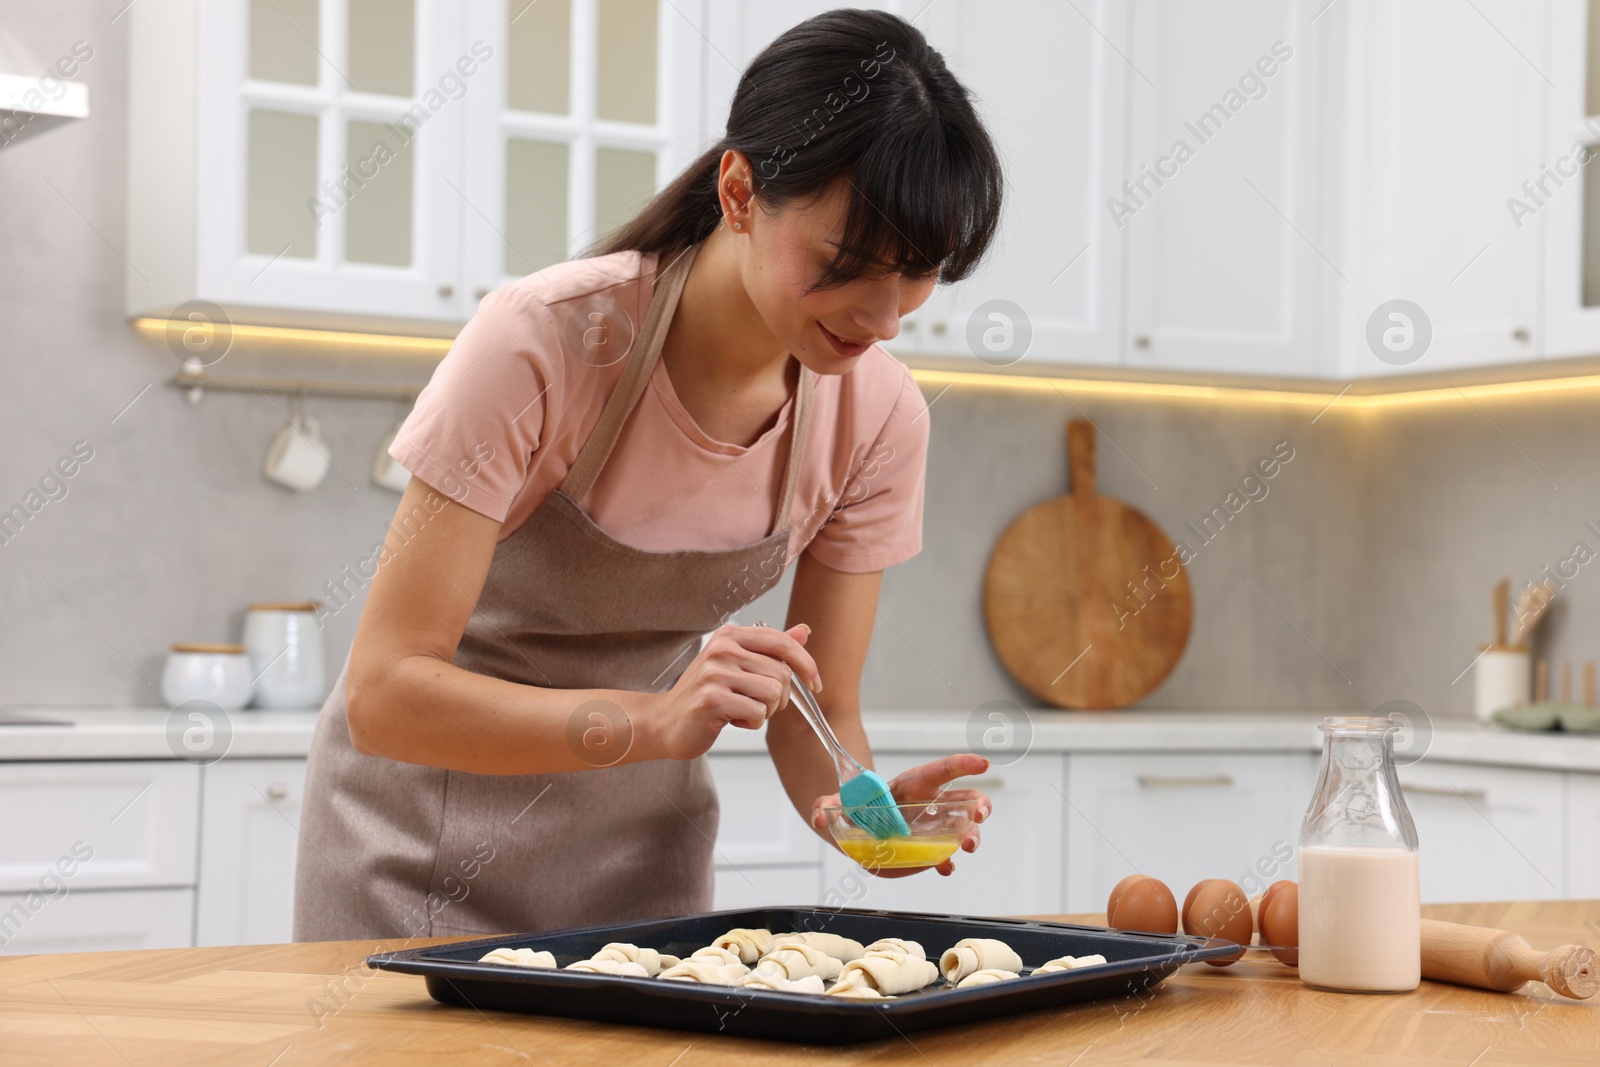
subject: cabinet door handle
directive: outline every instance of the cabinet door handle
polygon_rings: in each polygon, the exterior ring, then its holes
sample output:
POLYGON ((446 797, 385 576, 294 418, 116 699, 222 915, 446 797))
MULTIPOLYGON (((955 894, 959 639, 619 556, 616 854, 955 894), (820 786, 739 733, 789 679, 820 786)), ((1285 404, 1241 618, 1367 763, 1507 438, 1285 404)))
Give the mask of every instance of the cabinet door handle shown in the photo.
POLYGON ((281 800, 287 798, 289 794, 289 790, 286 784, 280 783, 272 783, 266 790, 267 797, 271 800, 281 800))
POLYGON ((437 288, 439 298, 449 298, 453 296, 454 288, 452 284, 446 283, 440 283, 437 288))
POLYGON ((1223 774, 1207 776, 1166 776, 1140 775, 1137 779, 1140 788, 1187 787, 1230 787, 1234 785, 1234 778, 1230 775, 1223 774))
POLYGON ((1469 801, 1484 801, 1488 797, 1485 789, 1468 789, 1464 790, 1450 787, 1402 784, 1402 792, 1419 795, 1442 796, 1465 799, 1469 801))

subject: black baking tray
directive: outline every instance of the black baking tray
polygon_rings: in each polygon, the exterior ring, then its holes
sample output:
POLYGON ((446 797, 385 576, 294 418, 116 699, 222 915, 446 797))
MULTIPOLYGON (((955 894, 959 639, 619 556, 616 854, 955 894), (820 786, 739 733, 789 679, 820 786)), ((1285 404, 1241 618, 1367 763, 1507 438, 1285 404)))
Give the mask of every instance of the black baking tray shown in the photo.
POLYGON ((852 1043, 1095 999, 1142 996, 1185 963, 1238 953, 1237 943, 1214 938, 1153 934, 1055 922, 811 906, 744 909, 487 938, 368 956, 370 967, 425 976, 427 992, 437 1001, 449 1005, 818 1044, 852 1043), (608 942, 627 942, 686 957, 731 928, 832 932, 866 943, 890 936, 919 941, 932 959, 964 937, 994 937, 1009 943, 1029 969, 1061 955, 1104 954, 1105 964, 957 990, 943 982, 891 1000, 869 1001, 662 980, 510 966, 477 962, 489 949, 505 947, 552 951, 560 968, 594 954, 608 942))

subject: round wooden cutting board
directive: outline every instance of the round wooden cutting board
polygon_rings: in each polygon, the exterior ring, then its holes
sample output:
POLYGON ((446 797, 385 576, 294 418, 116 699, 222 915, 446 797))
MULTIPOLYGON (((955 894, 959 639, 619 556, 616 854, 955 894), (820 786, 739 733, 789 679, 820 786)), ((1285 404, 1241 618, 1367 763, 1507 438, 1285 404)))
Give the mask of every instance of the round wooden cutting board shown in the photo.
POLYGON ((1123 708, 1148 694, 1167 677, 1182 655, 1192 624, 1192 600, 1188 579, 1174 545, 1146 515, 1120 501, 1098 495, 1095 489, 1095 427, 1086 420, 1072 420, 1067 428, 1071 494, 1050 499, 1022 513, 1001 535, 990 557, 985 578, 984 607, 989 636, 1002 663, 1031 694, 1056 706, 1079 709, 1123 708))

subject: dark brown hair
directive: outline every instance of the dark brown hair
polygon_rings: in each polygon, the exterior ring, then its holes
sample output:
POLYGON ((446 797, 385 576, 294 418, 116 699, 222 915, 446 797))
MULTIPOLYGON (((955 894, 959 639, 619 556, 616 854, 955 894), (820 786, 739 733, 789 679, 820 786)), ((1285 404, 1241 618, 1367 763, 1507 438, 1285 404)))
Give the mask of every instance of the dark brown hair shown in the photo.
POLYGON ((919 30, 898 16, 871 10, 837 9, 806 20, 779 36, 753 60, 741 78, 730 109, 725 135, 649 201, 639 215, 597 243, 588 256, 631 250, 657 252, 664 259, 710 236, 722 218, 716 187, 722 154, 731 148, 745 153, 751 162, 757 202, 770 211, 820 196, 842 179, 853 187, 838 254, 812 288, 829 288, 868 274, 888 271, 918 276, 936 272, 941 283, 968 277, 989 246, 999 223, 1003 183, 999 156, 965 89, 919 30))

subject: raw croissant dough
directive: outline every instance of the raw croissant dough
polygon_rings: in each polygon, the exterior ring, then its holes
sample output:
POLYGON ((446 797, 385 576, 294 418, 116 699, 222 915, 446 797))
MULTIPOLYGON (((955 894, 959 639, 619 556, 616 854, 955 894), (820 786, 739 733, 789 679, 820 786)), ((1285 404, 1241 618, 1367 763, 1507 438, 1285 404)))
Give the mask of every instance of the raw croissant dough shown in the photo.
POLYGON ((858 985, 841 982, 825 990, 827 995, 848 999, 896 999, 891 995, 886 995, 867 985, 858 985))
POLYGON ((720 936, 713 942, 713 946, 736 952, 742 963, 753 964, 781 944, 802 943, 844 963, 859 957, 866 951, 860 942, 836 934, 817 932, 789 932, 773 933, 765 929, 735 928, 720 936))
POLYGON ((555 969, 557 965, 553 954, 548 951, 538 951, 528 948, 497 948, 480 957, 479 962, 488 962, 544 969, 555 969))
POLYGON ((839 976, 842 966, 841 962, 817 949, 798 942, 785 942, 777 945, 756 964, 755 971, 779 975, 790 980, 811 976, 831 980, 839 976))
POLYGON ((971 972, 955 983, 956 988, 965 988, 1019 978, 1018 972, 1001 968, 984 968, 971 972))
POLYGON ((825 992, 823 979, 816 975, 809 975, 796 979, 785 978, 781 974, 758 969, 743 976, 737 984, 744 987, 754 987, 783 992, 814 994, 821 994, 825 992))
POLYGON ((750 971, 736 953, 728 949, 713 945, 697 950, 688 958, 660 972, 659 978, 689 981, 707 984, 734 985, 750 971))
POLYGON ((877 940, 865 946, 862 955, 869 953, 909 955, 917 959, 926 960, 926 954, 922 946, 919 942, 894 937, 890 937, 877 940))
POLYGON ((661 953, 653 949, 640 947, 626 943, 608 943, 590 959, 597 961, 608 960, 620 963, 627 962, 637 963, 651 976, 658 975, 661 971, 679 963, 678 957, 661 953))
POLYGON ((841 987, 865 989, 889 996, 912 992, 922 988, 939 978, 938 968, 926 958, 920 943, 896 938, 885 938, 867 946, 862 956, 845 964, 834 987, 828 990, 829 994, 845 996, 858 995, 845 992, 841 987))
POLYGON ((865 953, 866 949, 860 942, 840 935, 822 932, 791 932, 773 935, 773 945, 797 942, 818 950, 844 963, 857 959, 865 953))
POLYGON ((567 966, 566 970, 581 972, 638 977, 651 977, 644 966, 636 962, 611 959, 592 958, 575 962, 567 966))
POLYGON ((734 928, 712 941, 712 946, 728 950, 737 954, 741 962, 748 965, 753 964, 761 957, 769 952, 773 946, 774 938, 771 932, 765 929, 734 928))
POLYGON ((1076 968, 1107 963, 1106 959, 1101 953, 1077 957, 1064 956, 1051 960, 1033 969, 1032 974, 1040 974, 1064 971, 1076 968))
POLYGON ((1020 956, 1001 940, 986 938, 967 938, 959 941, 941 955, 939 965, 945 979, 952 985, 958 985, 966 977, 984 969, 998 969, 1010 972, 1020 972, 1023 965, 1020 956))

